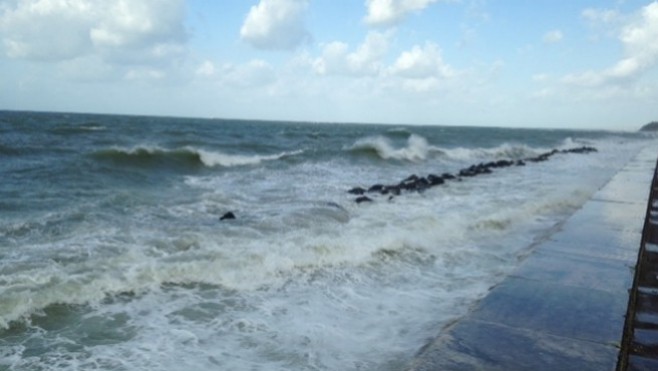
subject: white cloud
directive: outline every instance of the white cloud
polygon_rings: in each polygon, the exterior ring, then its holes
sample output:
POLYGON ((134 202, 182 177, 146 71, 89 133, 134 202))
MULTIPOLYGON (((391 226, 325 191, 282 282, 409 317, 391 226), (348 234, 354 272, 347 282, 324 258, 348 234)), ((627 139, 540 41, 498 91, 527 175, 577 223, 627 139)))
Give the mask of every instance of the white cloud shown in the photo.
POLYGON ((553 30, 544 34, 543 39, 544 43, 553 44, 562 41, 563 37, 564 37, 563 33, 559 30, 553 30))
POLYGON ((587 8, 582 13, 582 17, 591 22, 595 23, 599 23, 608 24, 616 22, 620 19, 620 14, 616 10, 587 8))
POLYGON ((79 82, 87 82, 114 81, 122 78, 122 71, 107 63, 97 56, 90 55, 90 56, 72 59, 59 62, 57 68, 59 76, 67 80, 79 82))
POLYGON ((337 74, 350 75, 373 75, 379 73, 382 68, 382 60, 388 51, 390 34, 391 33, 369 32, 364 41, 355 51, 349 53, 349 46, 344 43, 336 41, 325 45, 323 48, 322 56, 312 61, 313 68, 316 73, 323 75, 337 74))
POLYGON ((388 71, 397 83, 406 91, 417 93, 423 93, 437 90, 457 74, 453 68, 443 61, 439 47, 435 44, 431 42, 427 42, 424 46, 415 45, 411 49, 400 54, 388 71))
POLYGON ((49 61, 62 61, 97 54, 108 60, 116 59, 133 63, 140 63, 183 53, 186 36, 183 24, 185 7, 184 0, 173 0, 169 1, 153 0, 132 1, 128 0, 107 1, 101 0, 12 0, 0 7, 0 29, 5 53, 12 58, 49 61))
POLYGON ((335 75, 341 75, 367 79, 353 80, 371 84, 371 92, 381 90, 396 91, 402 90, 418 93, 433 91, 446 86, 448 81, 452 81, 460 73, 443 60, 439 46, 432 42, 427 42, 423 45, 415 45, 408 50, 401 52, 392 64, 387 64, 386 59, 389 49, 391 32, 383 33, 370 31, 362 43, 352 52, 348 44, 337 41, 324 45, 321 56, 315 59, 306 55, 302 63, 310 66, 316 74, 328 76, 335 75))
POLYGON ((88 52, 92 45, 87 33, 91 25, 90 19, 96 17, 93 10, 86 1, 76 1, 37 0, 33 1, 14 1, 10 4, 6 4, 1 8, 0 25, 5 52, 10 57, 43 60, 57 60, 70 59, 88 52))
POLYGON ((417 79, 421 79, 433 77, 436 78, 447 78, 454 75, 453 69, 448 65, 444 63, 438 45, 428 41, 423 47, 416 45, 410 50, 402 53, 401 54, 390 69, 393 74, 404 78, 417 79))
POLYGON ((551 77, 547 74, 543 73, 538 73, 540 74, 536 74, 531 77, 532 81, 539 83, 545 82, 549 80, 550 78, 551 77))
POLYGON ((242 65, 225 65, 223 69, 221 78, 223 82, 229 85, 239 87, 260 87, 268 85, 272 83, 276 80, 276 74, 274 68, 266 62, 261 60, 256 59, 242 65))
POLYGON ((609 68, 599 71, 588 71, 581 73, 567 75, 561 80, 567 84, 578 85, 588 87, 595 87, 608 84, 624 84, 632 81, 651 68, 655 67, 658 63, 658 1, 654 1, 642 8, 640 14, 623 28, 618 38, 624 47, 625 55, 619 61, 609 68))
POLYGON ((210 61, 209 60, 205 60, 202 64, 198 66, 195 72, 198 76, 205 77, 211 77, 215 75, 217 71, 217 69, 214 64, 210 61))
POLYGON ((366 0, 367 14, 364 20, 368 24, 372 26, 390 26, 399 23, 409 13, 422 10, 438 0, 366 0))
POLYGON ((304 25, 304 13, 308 5, 308 0, 260 0, 260 3, 251 8, 241 28, 240 33, 242 39, 257 48, 275 50, 292 50, 310 38, 309 34, 304 25))
POLYGON ((243 64, 237 64, 227 63, 220 66, 215 65, 212 61, 205 60, 197 67, 195 72, 197 76, 206 81, 212 81, 218 83, 223 86, 246 88, 253 88, 265 86, 273 83, 276 79, 276 73, 273 67, 268 63, 259 59, 255 59, 243 64))

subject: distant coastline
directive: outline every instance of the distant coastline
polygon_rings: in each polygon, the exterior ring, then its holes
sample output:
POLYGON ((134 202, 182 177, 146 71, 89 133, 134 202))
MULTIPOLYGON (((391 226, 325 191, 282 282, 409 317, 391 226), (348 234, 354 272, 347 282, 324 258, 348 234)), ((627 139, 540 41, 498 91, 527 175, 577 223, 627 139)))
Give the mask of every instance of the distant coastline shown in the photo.
POLYGON ((653 121, 645 125, 640 128, 640 131, 658 131, 658 121, 653 121))

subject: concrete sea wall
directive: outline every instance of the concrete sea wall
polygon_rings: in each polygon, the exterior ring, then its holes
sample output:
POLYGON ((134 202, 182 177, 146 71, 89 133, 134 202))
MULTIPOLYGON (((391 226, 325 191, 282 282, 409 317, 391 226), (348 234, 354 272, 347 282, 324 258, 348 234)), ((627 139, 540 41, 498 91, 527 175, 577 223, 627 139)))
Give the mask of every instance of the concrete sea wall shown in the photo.
MULTIPOLYGON (((423 348, 408 367, 408 371, 443 370, 614 370, 633 340, 624 341, 624 350, 620 354, 630 294, 632 290, 647 207, 647 201, 655 171, 658 148, 648 146, 642 150, 579 210, 567 220, 560 230, 538 246, 513 274, 496 287, 466 316, 442 331, 439 336, 423 348)), ((643 364, 635 358, 637 369, 643 369, 651 363, 643 364)))

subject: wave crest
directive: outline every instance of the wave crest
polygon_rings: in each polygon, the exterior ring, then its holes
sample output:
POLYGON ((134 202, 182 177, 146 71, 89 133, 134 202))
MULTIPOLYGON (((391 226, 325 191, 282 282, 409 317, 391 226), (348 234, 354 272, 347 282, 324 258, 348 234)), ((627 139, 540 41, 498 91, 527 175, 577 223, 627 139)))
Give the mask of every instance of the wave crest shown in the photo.
POLYGON ((394 159, 395 160, 403 160, 415 162, 426 160, 432 152, 441 152, 438 148, 431 146, 425 138, 415 134, 411 134, 407 140, 406 146, 396 149, 388 138, 381 136, 370 137, 359 140, 348 149, 354 152, 359 153, 373 154, 384 160, 394 159))
POLYGON ((256 165, 266 161, 278 160, 285 157, 297 155, 303 152, 302 150, 287 152, 271 155, 246 155, 228 154, 217 151, 212 151, 190 147, 186 147, 174 149, 166 149, 155 146, 139 146, 131 148, 113 148, 96 152, 94 156, 101 159, 136 166, 168 165, 218 167, 230 167, 252 165, 256 165))
POLYGON ((230 155, 219 152, 214 152, 202 150, 199 150, 198 153, 202 162, 206 166, 212 167, 216 166, 227 167, 251 165, 256 165, 265 161, 272 161, 301 154, 304 151, 300 150, 287 152, 271 155, 230 155))
POLYGON ((490 148, 471 148, 459 147, 448 149, 442 149, 449 159, 461 161, 480 161, 484 159, 503 159, 520 160, 526 158, 533 157, 548 150, 544 148, 533 148, 527 145, 504 143, 499 146, 490 148))

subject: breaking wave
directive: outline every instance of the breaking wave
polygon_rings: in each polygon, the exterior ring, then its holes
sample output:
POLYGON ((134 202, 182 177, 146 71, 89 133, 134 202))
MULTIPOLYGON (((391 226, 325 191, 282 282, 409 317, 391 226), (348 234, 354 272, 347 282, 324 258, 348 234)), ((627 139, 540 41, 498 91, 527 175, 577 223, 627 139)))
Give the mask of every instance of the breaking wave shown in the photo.
POLYGON ((402 160, 414 162, 418 162, 426 160, 432 153, 441 153, 442 151, 436 147, 430 145, 427 140, 423 137, 412 133, 407 140, 406 146, 397 149, 388 138, 381 136, 370 137, 359 140, 348 149, 355 153, 361 153, 369 155, 374 155, 382 159, 387 160, 391 159, 396 160, 402 160))
POLYGON ((488 148, 471 148, 459 147, 448 149, 442 149, 448 159, 462 161, 479 161, 489 159, 506 159, 519 160, 535 156, 542 153, 551 150, 548 148, 534 148, 526 145, 518 144, 504 143, 499 146, 488 148))
POLYGON ((113 148, 100 151, 94 153, 94 157, 104 160, 107 160, 129 165, 138 166, 165 165, 203 166, 208 167, 230 167, 252 165, 256 165, 266 161, 272 161, 301 154, 302 150, 286 152, 272 155, 246 155, 230 154, 191 147, 186 147, 175 149, 166 149, 155 146, 138 146, 130 149, 122 148, 113 148))

